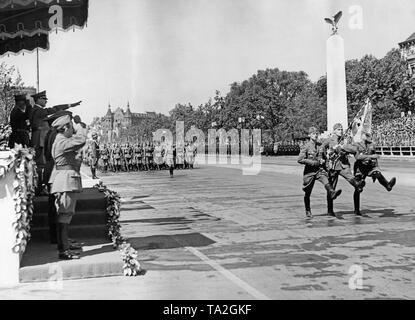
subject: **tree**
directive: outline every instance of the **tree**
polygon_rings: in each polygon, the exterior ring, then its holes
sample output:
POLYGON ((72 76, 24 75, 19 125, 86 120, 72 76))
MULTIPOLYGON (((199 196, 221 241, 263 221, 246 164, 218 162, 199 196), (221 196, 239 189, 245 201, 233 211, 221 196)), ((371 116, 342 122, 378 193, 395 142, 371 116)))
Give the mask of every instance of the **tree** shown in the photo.
POLYGON ((1 63, 0 66, 0 124, 5 124, 9 122, 9 118, 11 111, 14 106, 14 94, 23 88, 23 83, 20 74, 14 66, 8 67, 5 63, 1 63))

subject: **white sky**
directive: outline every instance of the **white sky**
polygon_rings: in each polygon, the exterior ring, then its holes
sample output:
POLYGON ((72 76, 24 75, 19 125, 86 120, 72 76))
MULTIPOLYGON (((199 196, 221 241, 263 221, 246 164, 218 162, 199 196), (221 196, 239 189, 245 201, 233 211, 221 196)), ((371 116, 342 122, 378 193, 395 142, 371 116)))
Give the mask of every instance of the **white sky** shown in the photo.
MULTIPOLYGON (((125 107, 129 100, 133 112, 155 111, 166 113, 177 103, 191 103, 195 105, 206 102, 218 88, 223 94, 228 92, 230 83, 243 81, 260 69, 277 67, 284 70, 296 71, 303 70, 314 80, 325 74, 325 42, 330 33, 330 26, 323 21, 323 17, 329 17, 339 10, 343 10, 343 17, 340 22, 340 33, 345 41, 346 59, 359 58, 369 53, 381 58, 392 48, 415 32, 415 0, 405 0, 237 0, 90 0, 88 27, 83 30, 50 35, 50 51, 40 53, 40 89, 48 91, 49 105, 65 103, 83 100, 83 104, 74 110, 88 123, 96 116, 102 116, 106 113, 109 100, 113 107, 125 107), (355 4, 363 8, 363 29, 349 29, 349 21, 353 18, 348 9, 355 4)), ((22 74, 25 84, 36 86, 36 54, 27 54, 0 58, 8 64, 15 64, 22 74)))

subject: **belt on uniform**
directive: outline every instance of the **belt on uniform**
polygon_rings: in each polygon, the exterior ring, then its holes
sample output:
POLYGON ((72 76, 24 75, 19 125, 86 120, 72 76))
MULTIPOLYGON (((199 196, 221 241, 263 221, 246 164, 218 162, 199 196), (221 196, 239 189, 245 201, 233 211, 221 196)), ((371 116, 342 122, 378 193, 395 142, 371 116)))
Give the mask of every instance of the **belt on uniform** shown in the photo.
POLYGON ((68 165, 64 165, 60 166, 55 166, 55 169, 59 171, 60 170, 72 170, 77 171, 77 170, 74 166, 68 165))

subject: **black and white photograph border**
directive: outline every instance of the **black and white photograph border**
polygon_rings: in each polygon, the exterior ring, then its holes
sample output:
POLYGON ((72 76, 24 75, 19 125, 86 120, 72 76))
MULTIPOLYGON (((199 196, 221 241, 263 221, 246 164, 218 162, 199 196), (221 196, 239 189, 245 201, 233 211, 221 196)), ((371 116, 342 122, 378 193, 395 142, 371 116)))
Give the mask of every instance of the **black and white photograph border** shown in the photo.
POLYGON ((415 296, 415 114, 415 3, 411 0, 397 2, 382 0, 122 0, 0 0, 0 300, 166 300, 158 316, 247 315, 254 307, 242 300, 413 300, 415 296), (167 300, 241 300, 241 304, 211 304, 195 307, 167 303, 167 300))

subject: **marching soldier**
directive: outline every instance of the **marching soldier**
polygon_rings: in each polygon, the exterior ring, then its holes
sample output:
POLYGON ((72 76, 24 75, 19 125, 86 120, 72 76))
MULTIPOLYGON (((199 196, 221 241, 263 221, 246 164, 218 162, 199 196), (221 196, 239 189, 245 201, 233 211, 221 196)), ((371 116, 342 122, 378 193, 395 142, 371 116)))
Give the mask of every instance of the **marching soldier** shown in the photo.
POLYGON ((29 116, 31 111, 31 107, 29 103, 27 103, 26 95, 15 95, 15 106, 12 110, 10 116, 10 123, 12 131, 9 141, 9 146, 11 149, 14 148, 15 144, 19 144, 24 147, 28 147, 30 143, 30 125, 29 116))
POLYGON ((132 170, 131 162, 132 154, 132 149, 129 143, 127 142, 126 146, 124 147, 123 151, 125 162, 125 167, 128 172, 131 170, 132 170))
POLYGON ((164 161, 163 160, 162 147, 159 141, 157 141, 154 150, 154 162, 156 166, 157 170, 160 170, 160 166, 162 165, 164 161))
POLYGON ((165 145, 164 149, 165 163, 168 168, 169 168, 170 176, 172 179, 175 165, 174 160, 174 151, 173 147, 170 142, 169 144, 165 145))
MULTIPOLYGON (((355 158, 356 160, 354 167, 354 173, 356 178, 360 181, 365 181, 365 177, 371 177, 375 183, 376 179, 389 193, 396 183, 396 178, 394 177, 389 181, 383 176, 379 167, 378 166, 378 161, 379 155, 376 154, 375 148, 372 142, 371 135, 365 132, 362 132, 362 141, 354 144, 356 148, 355 158)), ((355 189, 354 196, 354 211, 356 215, 361 216, 360 207, 360 193, 355 189)))
POLYGON ((46 135, 49 130, 48 122, 44 120, 48 115, 74 107, 80 105, 81 101, 73 104, 60 105, 50 108, 46 108, 47 101, 46 90, 31 96, 35 102, 30 114, 30 121, 32 132, 31 142, 31 146, 35 149, 35 160, 37 167, 38 179, 38 183, 37 194, 39 194, 45 182, 43 178, 43 171, 45 166, 44 151, 44 143, 46 135))
POLYGON ((122 168, 121 162, 122 158, 121 160, 122 151, 121 147, 117 144, 115 144, 113 151, 113 158, 114 168, 114 172, 121 172, 121 166, 122 168))
POLYGON ((92 176, 92 179, 99 179, 96 175, 96 171, 98 166, 98 161, 100 156, 98 140, 98 134, 94 131, 91 136, 92 140, 89 145, 89 164, 92 176))
POLYGON ((57 133, 51 152, 55 165, 49 181, 52 184, 51 191, 56 197, 56 206, 58 215, 57 220, 58 224, 57 233, 59 259, 69 260, 74 259, 79 259, 79 254, 72 252, 70 249, 68 234, 69 225, 75 212, 76 202, 76 194, 82 191, 82 184, 80 172, 81 161, 78 157, 78 151, 86 144, 87 132, 83 127, 77 124, 77 130, 75 135, 74 127, 70 115, 60 116, 51 125, 56 129, 57 133))
POLYGON ((312 217, 310 202, 310 197, 316 180, 323 184, 331 200, 336 199, 341 194, 342 190, 335 190, 329 182, 328 175, 325 166, 326 161, 324 151, 321 145, 317 140, 319 132, 315 127, 310 127, 309 132, 310 141, 302 148, 297 163, 305 165, 303 176, 303 191, 305 192, 304 199, 305 209, 307 217, 312 217))
POLYGON ((106 172, 107 172, 109 164, 109 151, 106 144, 104 144, 102 149, 100 151, 100 158, 102 159, 103 167, 103 171, 106 172))
MULTIPOLYGON (((347 181, 358 191, 361 192, 365 184, 365 181, 360 181, 354 177, 351 171, 348 155, 355 153, 355 148, 348 144, 340 145, 343 137, 343 129, 342 124, 338 123, 333 126, 333 133, 323 144, 323 148, 327 154, 327 166, 330 185, 334 188, 337 186, 339 174, 347 181)), ((328 215, 340 218, 340 216, 336 216, 333 209, 333 200, 328 193, 327 196, 327 203, 328 215)))

